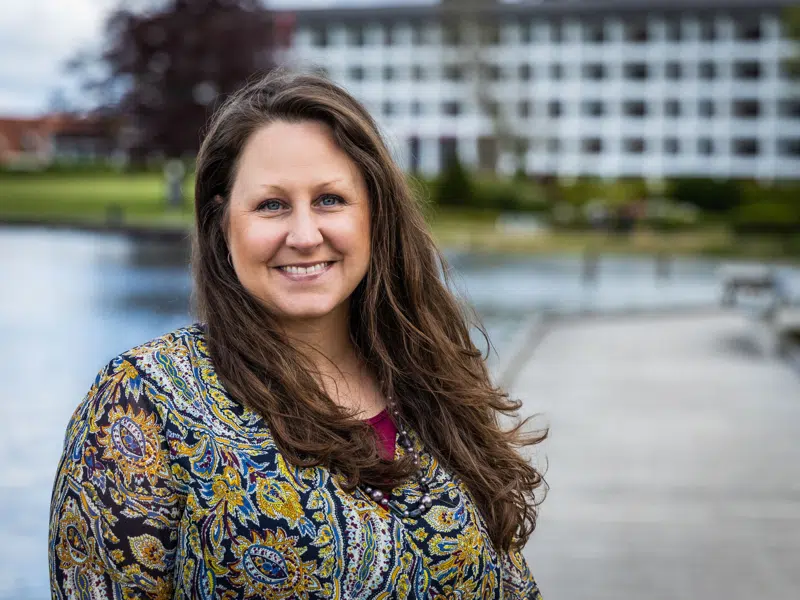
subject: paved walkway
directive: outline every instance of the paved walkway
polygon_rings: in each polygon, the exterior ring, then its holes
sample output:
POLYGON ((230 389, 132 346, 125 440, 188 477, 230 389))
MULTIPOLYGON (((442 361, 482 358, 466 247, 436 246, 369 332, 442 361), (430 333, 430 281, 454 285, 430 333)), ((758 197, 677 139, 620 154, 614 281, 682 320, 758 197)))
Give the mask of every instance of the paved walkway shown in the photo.
POLYGON ((735 314, 597 319, 557 324, 542 339, 511 385, 512 392, 524 400, 527 413, 541 412, 551 426, 551 439, 543 444, 536 460, 549 460, 548 480, 551 490, 541 509, 539 525, 526 552, 546 600, 616 599, 793 600, 800 598, 800 376, 783 362, 762 356, 752 341, 752 324, 735 314))

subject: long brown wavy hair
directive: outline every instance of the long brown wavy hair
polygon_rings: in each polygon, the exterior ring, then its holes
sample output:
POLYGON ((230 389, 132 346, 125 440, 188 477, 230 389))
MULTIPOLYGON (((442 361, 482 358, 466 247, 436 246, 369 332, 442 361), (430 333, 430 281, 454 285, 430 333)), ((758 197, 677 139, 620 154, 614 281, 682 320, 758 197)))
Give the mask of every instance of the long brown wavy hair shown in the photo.
POLYGON ((209 351, 219 376, 231 396, 264 417, 282 454, 297 466, 325 465, 337 474, 344 488, 351 491, 360 484, 391 488, 415 472, 410 460, 382 461, 371 428, 334 403, 319 384, 312 363, 290 344, 273 315, 241 285, 227 257, 226 211, 240 153, 254 130, 275 121, 297 122, 314 121, 328 125, 338 146, 359 166, 367 185, 371 208, 371 261, 367 273, 350 297, 349 334, 358 354, 399 406, 403 423, 416 432, 425 448, 466 484, 484 519, 496 549, 521 548, 535 528, 538 502, 535 492, 543 483, 542 476, 518 451, 543 441, 547 432, 524 432, 525 420, 506 430, 499 425, 500 415, 515 416, 520 404, 492 384, 482 355, 469 336, 470 318, 448 288, 448 269, 429 232, 421 210, 404 175, 390 155, 373 119, 361 104, 341 88, 321 76, 279 70, 254 80, 228 99, 212 117, 197 159, 195 198, 196 226, 193 255, 196 309, 205 326, 209 351))

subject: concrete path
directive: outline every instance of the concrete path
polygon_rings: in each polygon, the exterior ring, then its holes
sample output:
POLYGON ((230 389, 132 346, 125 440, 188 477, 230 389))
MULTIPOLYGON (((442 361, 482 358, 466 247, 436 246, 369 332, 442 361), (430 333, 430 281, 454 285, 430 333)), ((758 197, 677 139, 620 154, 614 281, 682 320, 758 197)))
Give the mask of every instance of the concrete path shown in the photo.
POLYGON ((543 337, 511 385, 512 394, 523 399, 526 413, 540 413, 551 426, 551 439, 541 445, 536 461, 550 461, 547 477, 551 490, 541 508, 539 525, 525 552, 546 600, 616 599, 793 600, 800 598, 800 376, 783 362, 762 355, 752 339, 752 323, 734 314, 596 319, 557 324, 543 337))

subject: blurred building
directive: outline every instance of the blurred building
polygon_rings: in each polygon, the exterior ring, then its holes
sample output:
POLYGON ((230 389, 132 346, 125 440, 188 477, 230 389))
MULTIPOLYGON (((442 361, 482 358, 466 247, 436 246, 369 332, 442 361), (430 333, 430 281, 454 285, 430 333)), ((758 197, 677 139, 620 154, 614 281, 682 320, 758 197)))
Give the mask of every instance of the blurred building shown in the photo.
POLYGON ((782 33, 782 12, 794 0, 544 0, 510 3, 452 0, 439 5, 299 10, 289 16, 294 30, 285 60, 297 68, 318 67, 361 99, 387 130, 398 158, 406 168, 434 175, 456 151, 463 162, 479 169, 510 171, 521 165, 527 172, 565 176, 641 176, 655 179, 685 175, 776 179, 800 177, 800 82, 790 81, 784 62, 795 49, 782 33))
POLYGON ((102 118, 80 117, 67 114, 52 114, 41 117, 27 118, 0 117, 0 165, 9 167, 36 168, 49 165, 55 162, 91 162, 111 160, 118 148, 117 139, 112 124, 102 118))

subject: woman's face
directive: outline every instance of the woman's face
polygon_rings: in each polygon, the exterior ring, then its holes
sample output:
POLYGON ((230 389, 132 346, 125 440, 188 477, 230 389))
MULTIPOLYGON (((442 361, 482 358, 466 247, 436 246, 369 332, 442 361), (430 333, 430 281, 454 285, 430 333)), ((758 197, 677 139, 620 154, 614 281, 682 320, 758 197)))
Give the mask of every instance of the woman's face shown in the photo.
POLYGON ((290 123, 279 121, 262 127, 254 132, 242 151, 229 202, 227 238, 233 265, 238 278, 244 287, 283 322, 311 321, 330 316, 346 318, 349 297, 367 272, 370 259, 370 213, 368 193, 360 168, 335 144, 328 126, 317 122, 290 123))

